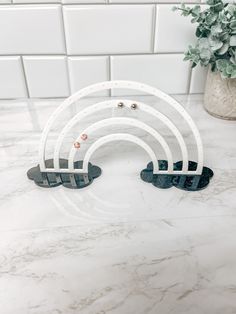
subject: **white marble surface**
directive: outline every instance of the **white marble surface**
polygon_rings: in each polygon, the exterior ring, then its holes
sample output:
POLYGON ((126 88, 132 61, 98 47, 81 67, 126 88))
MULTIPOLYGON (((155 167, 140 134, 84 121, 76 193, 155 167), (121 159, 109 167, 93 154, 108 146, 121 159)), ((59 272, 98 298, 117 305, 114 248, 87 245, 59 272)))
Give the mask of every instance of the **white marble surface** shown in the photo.
MULTIPOLYGON (((49 115, 59 104, 60 100, 19 102, 1 101, 0 106, 0 136, 1 140, 0 163, 1 182, 0 203, 0 314, 52 314, 56 313, 69 314, 144 314, 148 313, 175 314, 236 314, 236 134, 236 122, 217 120, 205 113, 202 107, 202 96, 181 96, 177 97, 196 121, 202 135, 205 148, 205 165, 214 169, 215 175, 207 189, 199 192, 187 192, 176 189, 160 190, 140 180, 139 173, 148 160, 143 152, 133 146, 106 147, 95 156, 93 162, 102 167, 104 174, 87 189, 75 191, 60 187, 53 189, 41 189, 26 177, 26 170, 37 163, 37 148, 41 130, 49 115)), ((189 146, 192 142, 189 133, 184 130, 189 146)), ((154 105, 154 100, 147 97, 142 99, 154 105)))

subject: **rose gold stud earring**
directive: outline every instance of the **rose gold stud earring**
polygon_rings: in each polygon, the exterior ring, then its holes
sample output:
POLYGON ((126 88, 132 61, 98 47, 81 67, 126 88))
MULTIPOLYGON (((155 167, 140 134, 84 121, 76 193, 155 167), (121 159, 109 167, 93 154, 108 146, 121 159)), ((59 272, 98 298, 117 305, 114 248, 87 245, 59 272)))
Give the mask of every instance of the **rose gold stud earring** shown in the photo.
POLYGON ((86 141, 88 137, 87 134, 82 134, 81 137, 81 139, 85 141, 85 139, 86 141))
POLYGON ((79 149, 80 147, 80 143, 79 142, 75 142, 74 145, 75 148, 79 149))

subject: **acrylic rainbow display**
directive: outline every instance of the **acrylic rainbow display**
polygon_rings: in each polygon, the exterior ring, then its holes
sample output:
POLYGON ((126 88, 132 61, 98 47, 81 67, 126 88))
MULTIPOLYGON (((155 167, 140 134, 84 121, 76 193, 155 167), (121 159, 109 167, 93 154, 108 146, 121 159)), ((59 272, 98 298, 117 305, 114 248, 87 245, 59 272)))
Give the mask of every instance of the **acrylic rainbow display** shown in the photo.
POLYGON ((29 179, 33 180, 38 185, 42 187, 54 187, 60 185, 70 188, 82 188, 91 184, 93 180, 101 175, 101 169, 97 166, 91 165, 90 160, 96 150, 107 143, 115 141, 128 141, 136 144, 146 151, 149 156, 151 161, 144 170, 141 171, 141 178, 159 188, 168 188, 172 186, 186 190, 195 191, 206 187, 213 175, 212 170, 203 166, 203 146, 200 134, 193 120, 183 107, 174 99, 160 90, 142 83, 130 81, 108 81, 91 85, 79 91, 68 98, 60 105, 50 117, 42 133, 39 149, 39 165, 30 169, 27 174, 29 179), (81 99, 93 93, 104 90, 119 88, 137 90, 155 96, 164 101, 181 115, 188 125, 193 135, 197 151, 196 161, 190 161, 187 146, 182 134, 173 122, 165 115, 156 109, 142 102, 125 99, 111 99, 96 103, 78 111, 61 130, 55 144, 53 159, 46 159, 45 149, 49 134, 58 118, 63 112, 81 99), (130 110, 138 110, 150 115, 164 124, 176 139, 180 148, 182 160, 174 163, 173 155, 167 142, 163 136, 154 128, 136 118, 118 117, 114 117, 103 119, 92 124, 80 132, 75 140, 74 140, 68 153, 68 159, 64 159, 60 158, 61 148, 64 140, 74 126, 87 117, 109 108, 130 108, 130 110), (166 156, 166 160, 159 160, 150 145, 136 136, 126 133, 114 133, 101 137, 90 145, 82 161, 75 161, 75 156, 81 145, 97 131, 105 127, 116 125, 124 125, 133 126, 142 130, 153 136, 162 148, 166 156))

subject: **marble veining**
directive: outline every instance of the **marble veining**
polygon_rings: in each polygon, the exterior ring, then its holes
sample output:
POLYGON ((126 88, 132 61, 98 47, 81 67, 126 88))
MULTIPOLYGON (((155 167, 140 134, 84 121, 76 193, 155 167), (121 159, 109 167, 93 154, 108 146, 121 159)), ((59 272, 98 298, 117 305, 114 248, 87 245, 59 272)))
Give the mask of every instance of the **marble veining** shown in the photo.
MULTIPOLYGON (((37 149, 41 131, 49 115, 59 104, 61 100, 20 102, 0 101, 0 176, 0 313, 7 314, 81 314, 203 314, 236 314, 236 157, 236 122, 219 120, 208 115, 202 108, 202 95, 176 97, 188 111, 194 119, 201 132, 205 148, 205 165, 212 168, 215 175, 207 189, 197 192, 187 192, 175 189, 161 190, 140 180, 139 173, 148 161, 147 156, 134 146, 122 144, 119 148, 108 145, 94 156, 93 162, 103 168, 103 174, 91 186, 80 191, 67 190, 62 187, 48 190, 38 187, 26 178, 26 170, 38 161, 37 149)), ((183 130, 190 148, 192 139, 187 130, 183 130)), ((156 105, 151 97, 138 97, 144 101, 156 105)), ((84 107, 95 100, 90 99, 83 102, 84 107)), ((55 127, 54 139, 61 125, 55 127)), ((172 145, 171 136, 165 134, 172 145)))

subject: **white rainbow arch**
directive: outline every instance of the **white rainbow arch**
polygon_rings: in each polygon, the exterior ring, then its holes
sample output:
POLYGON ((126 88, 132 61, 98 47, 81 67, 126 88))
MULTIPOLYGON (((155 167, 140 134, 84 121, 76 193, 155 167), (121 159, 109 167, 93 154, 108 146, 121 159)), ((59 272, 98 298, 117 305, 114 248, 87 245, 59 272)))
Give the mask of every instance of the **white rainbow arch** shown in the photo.
POLYGON ((101 146, 109 142, 121 140, 133 142, 143 148, 150 157, 153 164, 153 174, 174 174, 197 175, 201 175, 203 168, 203 147, 199 131, 189 114, 185 110, 176 100, 158 89, 145 84, 131 81, 108 81, 89 86, 79 91, 68 98, 60 105, 50 117, 43 131, 39 147, 40 172, 80 174, 88 174, 88 166, 90 159, 95 151, 101 146), (159 132, 145 123, 133 118, 127 118, 123 117, 103 119, 91 125, 81 132, 76 140, 78 142, 82 134, 90 134, 101 128, 112 125, 131 125, 141 129, 152 135, 164 150, 168 162, 168 166, 167 170, 159 170, 157 156, 147 143, 135 136, 127 133, 115 133, 102 137, 96 141, 88 148, 83 161, 83 168, 80 169, 74 168, 74 160, 77 149, 72 145, 69 153, 68 162, 68 168, 60 168, 60 153, 61 147, 66 136, 77 123, 89 115, 108 108, 116 108, 121 102, 125 107, 132 108, 133 103, 140 110, 145 112, 153 116, 164 123, 174 135, 180 147, 183 163, 182 170, 173 170, 173 157, 169 147, 166 141, 159 132), (47 168, 45 162, 45 150, 49 133, 52 128, 54 123, 62 112, 79 100, 92 93, 108 89, 115 89, 120 88, 138 90, 157 97, 165 101, 179 113, 184 118, 192 132, 197 146, 197 168, 193 171, 188 170, 188 150, 182 135, 176 126, 167 116, 150 106, 142 102, 124 99, 112 99, 94 104, 78 112, 62 129, 56 141, 53 158, 53 168, 47 168))

